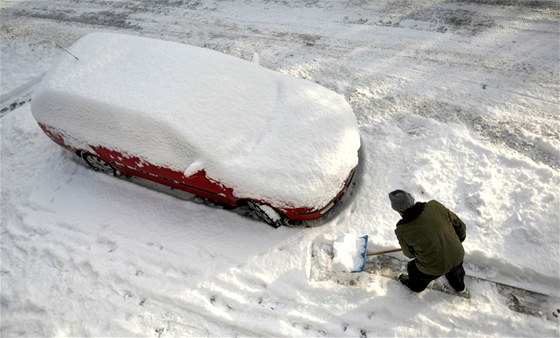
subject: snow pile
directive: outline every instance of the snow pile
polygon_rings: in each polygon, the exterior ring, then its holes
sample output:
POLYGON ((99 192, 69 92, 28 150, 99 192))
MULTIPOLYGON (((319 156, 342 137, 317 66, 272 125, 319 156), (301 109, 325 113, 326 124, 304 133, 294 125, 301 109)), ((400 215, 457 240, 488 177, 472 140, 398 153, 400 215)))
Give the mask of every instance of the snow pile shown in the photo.
POLYGON ((352 235, 345 235, 338 239, 333 244, 333 251, 334 255, 332 263, 332 270, 336 272, 348 272, 359 271, 362 269, 365 262, 364 252, 367 250, 366 246, 367 242, 365 238, 352 235))
POLYGON ((32 102, 32 110, 37 120, 60 130, 70 140, 79 139, 92 146, 101 146, 142 158, 153 164, 191 173, 193 163, 197 169, 204 168, 208 176, 233 189, 238 196, 266 200, 276 206, 323 207, 339 192, 351 169, 358 165, 357 151, 360 144, 357 124, 351 108, 343 97, 314 83, 275 72, 246 61, 206 49, 165 41, 118 34, 92 33, 83 37, 69 49, 79 60, 66 53, 57 66, 47 75, 32 102))

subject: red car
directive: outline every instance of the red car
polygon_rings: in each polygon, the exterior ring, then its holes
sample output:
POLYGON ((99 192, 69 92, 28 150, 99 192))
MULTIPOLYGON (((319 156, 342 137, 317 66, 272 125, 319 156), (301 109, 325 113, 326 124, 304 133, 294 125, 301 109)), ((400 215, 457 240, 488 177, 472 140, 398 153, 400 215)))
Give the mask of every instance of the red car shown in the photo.
POLYGON ((179 43, 133 36, 93 32, 79 39, 49 72, 33 95, 32 112, 41 127, 52 140, 81 157, 94 169, 116 175, 124 174, 136 176, 234 207, 247 203, 257 216, 275 227, 295 221, 316 219, 326 213, 344 193, 357 166, 360 143, 358 127, 351 108, 342 96, 312 82, 275 72, 250 62, 209 50, 179 43))

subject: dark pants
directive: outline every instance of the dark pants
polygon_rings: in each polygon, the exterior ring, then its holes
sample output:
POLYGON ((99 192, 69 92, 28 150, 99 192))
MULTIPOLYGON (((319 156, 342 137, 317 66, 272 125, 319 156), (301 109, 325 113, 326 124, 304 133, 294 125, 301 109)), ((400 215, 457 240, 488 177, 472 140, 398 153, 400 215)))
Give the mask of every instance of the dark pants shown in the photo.
MULTIPOLYGON (((416 292, 420 292, 426 289, 426 288, 431 281, 441 277, 439 276, 428 275, 418 270, 414 259, 407 264, 407 268, 409 277, 408 286, 412 291, 416 292)), ((445 275, 450 285, 457 291, 461 291, 465 289, 464 279, 465 271, 461 263, 459 266, 453 269, 447 273, 445 275)))

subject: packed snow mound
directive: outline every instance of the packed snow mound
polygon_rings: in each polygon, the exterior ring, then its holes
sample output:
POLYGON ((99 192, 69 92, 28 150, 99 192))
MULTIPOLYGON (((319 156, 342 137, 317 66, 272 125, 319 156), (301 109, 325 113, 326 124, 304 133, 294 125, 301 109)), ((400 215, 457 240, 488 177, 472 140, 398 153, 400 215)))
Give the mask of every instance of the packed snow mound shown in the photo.
POLYGON ((355 272, 362 271, 365 263, 365 255, 364 253, 367 249, 367 241, 365 237, 361 237, 349 234, 344 235, 333 243, 333 247, 334 255, 332 265, 332 270, 338 272, 355 272))
POLYGON ((56 129, 79 149, 84 142, 92 146, 101 146, 143 158, 151 163, 188 173, 204 168, 208 176, 234 189, 237 196, 266 200, 276 206, 321 207, 328 203, 341 189, 350 171, 357 165, 360 142, 358 127, 352 109, 342 96, 312 82, 275 72, 247 61, 206 49, 173 42, 120 34, 91 33, 77 41, 46 76, 32 101, 32 111, 37 120, 56 129))

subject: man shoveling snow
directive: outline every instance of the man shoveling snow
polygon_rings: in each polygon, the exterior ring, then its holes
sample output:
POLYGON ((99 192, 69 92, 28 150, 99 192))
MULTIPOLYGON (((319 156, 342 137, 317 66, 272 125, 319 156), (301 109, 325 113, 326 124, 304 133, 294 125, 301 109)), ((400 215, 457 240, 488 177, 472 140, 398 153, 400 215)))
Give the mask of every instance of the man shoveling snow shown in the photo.
POLYGON ((460 294, 467 294, 464 281, 465 271, 463 267, 464 249, 462 243, 466 237, 466 226, 457 215, 435 200, 427 202, 416 202, 411 194, 402 190, 396 190, 388 194, 392 208, 400 214, 402 218, 397 224, 395 233, 404 254, 408 257, 413 259, 407 265, 408 274, 399 274, 399 280, 413 291, 418 292, 425 290, 429 283, 443 275, 445 275, 450 285, 460 294))

